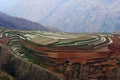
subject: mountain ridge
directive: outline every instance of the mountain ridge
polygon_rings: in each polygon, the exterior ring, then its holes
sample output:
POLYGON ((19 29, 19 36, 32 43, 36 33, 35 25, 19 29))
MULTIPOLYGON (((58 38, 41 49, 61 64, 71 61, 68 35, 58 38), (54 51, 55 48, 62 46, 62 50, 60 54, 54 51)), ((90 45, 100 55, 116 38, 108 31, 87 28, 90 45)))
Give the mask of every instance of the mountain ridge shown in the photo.
POLYGON ((113 4, 109 4, 101 2, 95 1, 91 2, 90 0, 83 1, 77 0, 77 2, 70 0, 69 1, 69 2, 65 4, 54 13, 54 15, 53 15, 46 21, 45 25, 50 24, 51 24, 58 27, 59 28, 67 32, 113 32, 120 31, 119 26, 120 26, 120 22, 118 21, 120 21, 119 16, 120 18, 120 12, 119 14, 120 10, 119 11, 120 7, 120 6, 118 6, 118 4, 119 0, 116 0, 113 4), (59 17, 59 12, 62 15, 60 16, 59 17), (115 9, 115 8, 117 5, 118 7, 115 9))
POLYGON ((38 23, 34 22, 21 18, 11 16, 6 14, 2 12, 0 12, 0 26, 5 28, 12 29, 25 30, 41 30, 48 31, 50 30, 46 28, 38 23))
POLYGON ((27 19, 32 21, 37 22, 43 25, 43 26, 47 26, 49 28, 56 28, 63 31, 68 32, 116 32, 120 31, 120 27, 119 29, 120 23, 120 4, 119 6, 120 0, 75 0, 77 1, 69 0, 55 0, 57 1, 49 0, 50 1, 44 0, 36 0, 35 2, 24 0, 25 1, 21 1, 19 4, 13 5, 7 8, 6 6, 7 11, 2 9, 2 11, 7 13, 13 16, 15 16, 27 19), (20 7, 21 3, 23 5, 20 7))

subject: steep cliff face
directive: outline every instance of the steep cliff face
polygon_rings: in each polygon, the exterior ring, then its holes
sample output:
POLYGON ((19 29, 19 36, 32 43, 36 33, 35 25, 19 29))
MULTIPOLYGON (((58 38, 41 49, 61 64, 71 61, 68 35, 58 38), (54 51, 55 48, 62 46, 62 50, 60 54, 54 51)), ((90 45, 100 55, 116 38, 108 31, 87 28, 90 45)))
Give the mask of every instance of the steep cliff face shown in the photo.
POLYGON ((15 80, 60 80, 55 74, 51 73, 50 72, 46 70, 31 63, 29 63, 23 60, 17 56, 10 52, 10 50, 5 46, 1 46, 3 47, 0 47, 1 50, 0 55, 0 70, 5 72, 13 77, 14 77, 15 80))

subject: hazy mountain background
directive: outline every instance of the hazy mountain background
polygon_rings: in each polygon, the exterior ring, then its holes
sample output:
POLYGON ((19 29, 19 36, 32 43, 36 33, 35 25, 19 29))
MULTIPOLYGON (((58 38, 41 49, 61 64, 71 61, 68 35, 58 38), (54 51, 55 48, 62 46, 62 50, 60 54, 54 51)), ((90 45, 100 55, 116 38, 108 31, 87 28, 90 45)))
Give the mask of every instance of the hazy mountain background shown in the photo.
POLYGON ((0 3, 3 5, 0 5, 0 11, 4 12, 10 15, 27 19, 32 21, 37 22, 49 28, 54 28, 52 27, 59 29, 63 31, 72 32, 111 32, 120 31, 120 0, 33 0, 10 0, 12 1, 6 0, 0 0, 0 3))

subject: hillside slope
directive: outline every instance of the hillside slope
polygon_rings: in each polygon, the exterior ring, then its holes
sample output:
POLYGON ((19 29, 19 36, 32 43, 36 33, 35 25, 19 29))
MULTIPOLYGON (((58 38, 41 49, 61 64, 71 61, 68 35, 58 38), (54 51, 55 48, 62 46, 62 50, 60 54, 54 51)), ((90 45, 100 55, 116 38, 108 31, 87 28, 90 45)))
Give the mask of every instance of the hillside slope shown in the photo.
POLYGON ((10 16, 4 13, 0 12, 0 26, 4 26, 4 28, 12 29, 25 30, 42 30, 47 31, 50 30, 37 23, 33 22, 20 18, 10 16))
MULTIPOLYGON (((1 45, 0 48, 0 70, 5 72, 14 78, 14 80, 60 80, 57 76, 49 72, 45 69, 41 67, 39 67, 33 64, 21 59, 21 58, 11 52, 8 47, 4 44, 0 44, 1 45)), ((0 74, 1 75, 0 80, 13 80, 8 78, 10 77, 7 78, 9 79, 1 79, 2 77, 7 76, 2 74, 4 73, 0 74)))

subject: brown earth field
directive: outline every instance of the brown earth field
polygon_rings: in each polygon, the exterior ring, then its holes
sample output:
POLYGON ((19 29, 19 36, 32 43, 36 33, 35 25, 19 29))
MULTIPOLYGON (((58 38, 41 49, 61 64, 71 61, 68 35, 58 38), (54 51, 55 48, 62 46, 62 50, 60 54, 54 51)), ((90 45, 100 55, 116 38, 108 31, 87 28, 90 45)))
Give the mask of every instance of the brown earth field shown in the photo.
POLYGON ((83 47, 78 47, 81 45, 77 45, 67 46, 66 45, 60 46, 55 46, 56 43, 45 45, 40 44, 30 41, 26 39, 22 39, 18 36, 14 35, 13 36, 7 35, 3 35, 3 36, 0 40, 1 51, 0 56, 0 70, 10 77, 11 78, 7 80, 120 80, 120 35, 118 34, 110 34, 113 36, 104 36, 105 40, 101 41, 101 43, 93 45, 94 44, 89 43, 83 47))
POLYGON ((99 48, 96 50, 88 50, 90 49, 85 50, 81 50, 73 46, 65 47, 66 46, 59 47, 55 47, 41 46, 33 45, 27 41, 20 41, 25 44, 26 44, 27 47, 32 49, 38 52, 43 52, 48 59, 56 64, 56 65, 51 66, 47 69, 51 69, 49 70, 54 71, 58 70, 58 72, 64 76, 68 80, 68 77, 71 80, 77 79, 88 80, 92 79, 99 80, 119 80, 120 76, 120 75, 116 74, 113 75, 114 69, 118 69, 119 62, 120 56, 120 40, 119 35, 116 34, 112 37, 111 38, 113 42, 112 44, 106 45, 105 46, 103 45, 109 42, 106 38, 106 41, 103 43, 99 44, 99 48), (82 73, 82 68, 80 67, 84 67, 82 73), (76 71, 74 71, 74 70, 76 66, 76 71), (81 75, 80 73, 81 71, 81 75), (85 68, 86 67, 88 68, 85 68))

